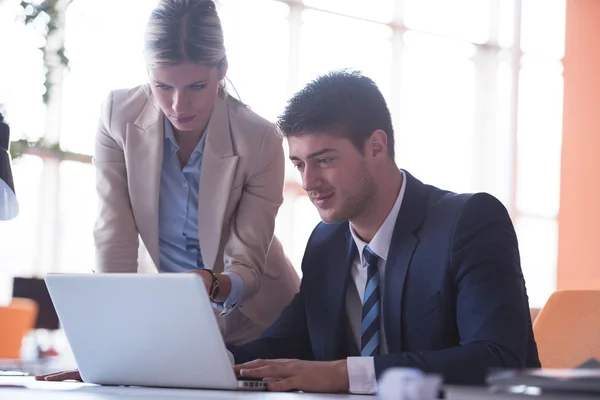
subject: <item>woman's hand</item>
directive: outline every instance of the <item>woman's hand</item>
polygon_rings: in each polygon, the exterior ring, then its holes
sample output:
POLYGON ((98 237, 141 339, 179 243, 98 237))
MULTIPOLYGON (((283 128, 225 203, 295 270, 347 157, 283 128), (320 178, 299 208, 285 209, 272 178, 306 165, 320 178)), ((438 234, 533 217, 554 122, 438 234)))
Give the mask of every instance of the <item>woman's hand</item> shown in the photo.
POLYGON ((194 270, 190 270, 186 272, 191 273, 193 273, 201 277, 203 280, 206 290, 206 291, 210 296, 210 291, 212 284, 212 275, 208 272, 204 270, 198 269, 194 270))
MULTIPOLYGON (((218 275, 219 283, 219 291, 218 296, 213 300, 217 303, 224 303, 229 295, 231 291, 231 279, 226 275, 220 274, 218 275)), ((186 271, 189 273, 194 273, 198 275, 203 279, 207 293, 210 297, 210 293, 213 281, 213 278, 211 273, 205 270, 199 269, 186 271)))
POLYGON ((53 373, 35 376, 35 380, 40 381, 63 381, 68 380, 83 381, 80 374, 78 370, 72 370, 70 371, 64 371, 53 373))

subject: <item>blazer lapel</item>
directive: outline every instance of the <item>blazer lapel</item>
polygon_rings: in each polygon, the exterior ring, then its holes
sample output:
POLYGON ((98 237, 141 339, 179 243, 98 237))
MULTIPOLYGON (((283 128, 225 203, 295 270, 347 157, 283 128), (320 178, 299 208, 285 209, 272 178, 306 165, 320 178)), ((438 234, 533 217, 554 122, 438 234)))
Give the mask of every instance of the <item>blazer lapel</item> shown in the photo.
POLYGON ((403 351, 402 347, 401 324, 403 294, 406 277, 414 251, 418 244, 419 239, 414 233, 423 223, 427 198, 426 186, 405 171, 406 181, 407 179, 405 193, 395 226, 391 241, 388 259, 386 263, 385 282, 383 297, 383 314, 387 345, 389 353, 398 353, 403 351))
POLYGON ((318 311, 318 324, 324 328, 324 332, 319 332, 319 336, 323 337, 321 345, 321 360, 336 360, 347 356, 347 345, 346 340, 348 336, 346 330, 347 326, 345 304, 347 288, 352 264, 357 254, 357 250, 349 230, 349 226, 346 222, 345 228, 337 235, 337 239, 331 245, 330 258, 323 262, 324 273, 319 282, 320 288, 317 293, 326 293, 327 298, 316 299, 312 297, 312 301, 319 303, 310 308, 318 311))
POLYGON ((206 132, 207 137, 201 166, 198 208, 198 232, 203 260, 207 268, 213 268, 216 262, 222 231, 224 214, 228 201, 238 161, 238 156, 234 154, 230 128, 228 108, 226 99, 219 98, 213 110, 206 132))
POLYGON ((163 157, 164 131, 163 114, 151 94, 147 103, 135 122, 127 125, 128 157, 135 161, 128 165, 129 182, 131 186, 137 188, 131 193, 132 210, 139 210, 136 214, 136 223, 141 237, 155 265, 159 268, 158 221, 158 214, 160 181, 163 157))

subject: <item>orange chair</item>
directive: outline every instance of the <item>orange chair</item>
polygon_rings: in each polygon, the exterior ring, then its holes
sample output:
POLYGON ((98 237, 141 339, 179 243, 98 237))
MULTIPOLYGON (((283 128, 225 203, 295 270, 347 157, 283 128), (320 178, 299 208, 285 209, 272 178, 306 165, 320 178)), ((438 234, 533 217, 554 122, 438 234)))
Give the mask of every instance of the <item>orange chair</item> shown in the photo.
POLYGON ((9 306, 0 307, 0 358, 12 359, 16 359, 20 358, 20 353, 22 340, 34 327, 38 311, 38 306, 36 302, 32 300, 23 298, 13 298, 9 306))
POLYGON ((537 343, 540 361, 543 368, 573 368, 592 358, 600 359, 600 290, 560 290, 552 294, 538 315, 533 326, 534 335, 537 343))

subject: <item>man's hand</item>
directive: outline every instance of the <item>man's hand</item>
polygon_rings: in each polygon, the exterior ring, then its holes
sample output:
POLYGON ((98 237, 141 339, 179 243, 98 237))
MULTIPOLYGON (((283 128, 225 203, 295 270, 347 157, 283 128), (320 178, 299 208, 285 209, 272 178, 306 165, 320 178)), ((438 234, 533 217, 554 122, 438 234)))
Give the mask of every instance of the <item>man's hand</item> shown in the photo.
POLYGON ((35 379, 38 381, 61 381, 70 380, 83 381, 78 370, 72 370, 70 371, 64 371, 36 376, 35 379))
POLYGON ((349 379, 346 359, 328 362, 305 361, 299 360, 279 359, 281 360, 257 360, 234 366, 234 370, 237 375, 244 377, 268 379, 268 390, 273 391, 281 391, 300 390, 305 392, 336 393, 349 391, 349 379))

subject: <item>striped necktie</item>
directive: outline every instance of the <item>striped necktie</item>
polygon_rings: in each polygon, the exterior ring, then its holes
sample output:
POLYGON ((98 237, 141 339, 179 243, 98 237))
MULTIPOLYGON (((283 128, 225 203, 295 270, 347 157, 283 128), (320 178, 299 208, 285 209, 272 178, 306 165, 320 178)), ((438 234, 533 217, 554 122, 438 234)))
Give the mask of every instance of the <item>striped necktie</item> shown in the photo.
POLYGON ((363 299, 362 311, 361 334, 361 356, 366 357, 377 355, 379 354, 380 329, 379 328, 380 304, 379 275, 377 267, 379 256, 372 251, 367 245, 363 252, 363 257, 368 276, 363 299))

